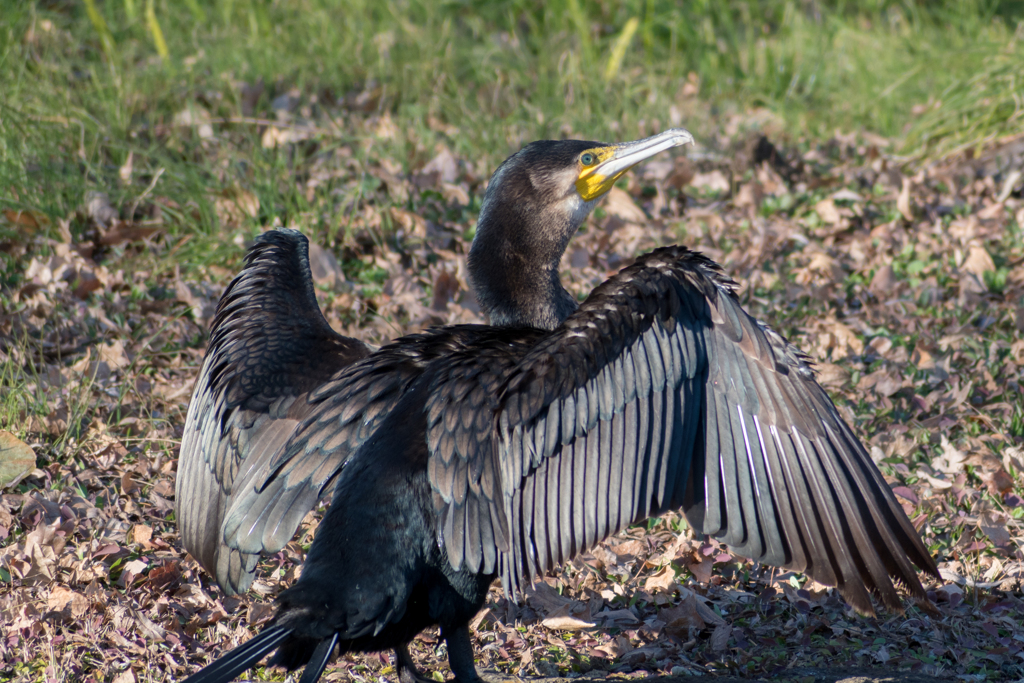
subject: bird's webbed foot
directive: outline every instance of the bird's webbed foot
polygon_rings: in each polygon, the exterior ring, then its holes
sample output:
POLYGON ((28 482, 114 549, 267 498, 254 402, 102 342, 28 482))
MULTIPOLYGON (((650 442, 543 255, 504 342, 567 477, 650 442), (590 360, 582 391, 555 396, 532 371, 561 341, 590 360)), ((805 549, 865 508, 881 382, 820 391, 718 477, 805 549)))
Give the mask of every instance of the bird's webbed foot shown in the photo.
POLYGON ((416 667, 409 652, 407 643, 395 647, 395 665, 399 683, 437 683, 432 679, 423 675, 416 667))

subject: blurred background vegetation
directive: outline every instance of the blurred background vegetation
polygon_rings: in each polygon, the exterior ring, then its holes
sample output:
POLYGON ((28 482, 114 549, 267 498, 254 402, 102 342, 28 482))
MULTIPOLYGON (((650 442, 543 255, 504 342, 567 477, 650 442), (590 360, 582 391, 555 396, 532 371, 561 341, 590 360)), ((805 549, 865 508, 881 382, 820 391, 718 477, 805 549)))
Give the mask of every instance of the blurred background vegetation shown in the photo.
MULTIPOLYGON (((624 0, 461 0, 437 2, 422 0, 84 0, 77 2, 5 2, 0 23, 0 204, 66 216, 94 185, 117 194, 116 171, 133 155, 135 169, 163 168, 162 192, 192 198, 209 189, 210 176, 194 167, 212 154, 194 145, 181 112, 195 108, 219 121, 272 114, 275 99, 296 91, 320 104, 316 116, 388 115, 396 133, 377 151, 410 165, 440 138, 457 154, 480 161, 482 174, 527 139, 573 135, 607 139, 629 139, 671 125, 687 125, 708 143, 732 113, 760 111, 790 140, 825 139, 835 132, 867 131, 893 139, 897 151, 920 158, 978 145, 1020 130, 1024 73, 1024 0, 624 0)), ((261 157, 254 127, 250 146, 236 147, 233 155, 212 153, 215 163, 276 164, 261 157)), ((214 218, 208 205, 200 200, 197 225, 209 228, 214 218)))

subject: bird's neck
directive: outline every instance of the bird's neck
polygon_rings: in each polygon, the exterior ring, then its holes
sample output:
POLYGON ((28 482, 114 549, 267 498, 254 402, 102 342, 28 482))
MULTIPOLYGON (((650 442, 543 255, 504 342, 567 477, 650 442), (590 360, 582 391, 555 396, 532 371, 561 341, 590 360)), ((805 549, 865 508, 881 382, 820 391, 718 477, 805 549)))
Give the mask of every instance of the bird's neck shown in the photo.
POLYGON ((499 217, 483 213, 469 254, 468 269, 471 282, 478 301, 490 324, 498 326, 525 326, 553 330, 578 308, 575 299, 562 287, 559 277, 559 264, 568 242, 578 225, 556 214, 545 221, 543 216, 504 215, 499 217), (526 223, 544 222, 543 229, 526 223))
POLYGON ((577 307, 575 300, 562 286, 558 279, 557 269, 540 269, 516 259, 510 259, 507 263, 509 276, 502 281, 489 277, 484 273, 470 271, 476 295, 489 324, 497 326, 525 326, 548 330, 553 330, 565 320, 577 307))

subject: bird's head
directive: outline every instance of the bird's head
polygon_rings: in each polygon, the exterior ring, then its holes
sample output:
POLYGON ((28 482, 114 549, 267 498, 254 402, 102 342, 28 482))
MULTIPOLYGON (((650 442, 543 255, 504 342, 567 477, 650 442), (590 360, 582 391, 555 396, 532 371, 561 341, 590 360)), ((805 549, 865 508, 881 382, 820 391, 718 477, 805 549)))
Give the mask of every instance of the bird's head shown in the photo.
POLYGON ((482 306, 494 325, 526 323, 547 328, 558 323, 575 308, 575 303, 558 282, 558 265, 570 239, 597 203, 626 171, 659 152, 694 141, 692 135, 684 129, 671 129, 641 140, 615 144, 574 140, 545 140, 532 142, 503 162, 492 176, 485 195, 469 260, 470 277, 482 306))
POLYGON ((592 141, 570 140, 543 140, 530 143, 503 163, 492 176, 483 203, 478 230, 508 222, 499 220, 512 212, 520 215, 506 229, 517 229, 533 222, 530 218, 544 216, 550 220, 560 218, 577 229, 598 199, 605 195, 626 171, 656 154, 671 148, 693 142, 693 136, 685 129, 671 129, 641 140, 612 144, 592 141))

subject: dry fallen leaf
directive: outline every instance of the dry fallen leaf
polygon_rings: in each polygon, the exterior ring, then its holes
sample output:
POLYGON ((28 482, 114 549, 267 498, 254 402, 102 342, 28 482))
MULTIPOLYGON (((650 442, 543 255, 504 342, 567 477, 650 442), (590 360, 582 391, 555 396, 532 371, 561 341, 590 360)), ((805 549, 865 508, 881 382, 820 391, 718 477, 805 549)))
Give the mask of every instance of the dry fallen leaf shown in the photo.
POLYGON ((10 432, 0 429, 0 489, 10 484, 15 483, 28 474, 36 467, 36 455, 33 449, 10 432))
POLYGON ((604 654, 611 658, 618 658, 630 652, 634 649, 628 640, 622 636, 618 636, 609 643, 598 646, 595 650, 604 654))
POLYGON ((689 632, 691 628, 701 630, 705 628, 705 621, 698 612, 697 605, 697 600, 694 594, 688 591, 681 602, 674 607, 660 610, 657 617, 666 623, 666 630, 684 640, 689 638, 689 632))
POLYGON ((578 617, 573 615, 571 611, 573 606, 572 604, 566 604, 561 607, 550 614, 545 618, 541 622, 544 627, 554 630, 577 630, 591 628, 595 627, 595 623, 578 617))
POLYGON ((391 220, 409 236, 421 239, 426 239, 427 235, 426 220, 416 213, 397 207, 390 207, 389 212, 391 220))
POLYGON ((68 616, 76 619, 80 617, 88 610, 89 602, 85 596, 71 590, 65 586, 57 584, 51 590, 47 600, 47 609, 56 612, 61 612, 68 611, 68 616))
POLYGON ((880 299, 886 300, 895 294, 896 285, 899 281, 891 264, 882 264, 875 272, 870 283, 868 288, 870 292, 880 299))
POLYGON ((911 202, 910 190, 911 180, 905 176, 902 180, 902 186, 896 201, 897 209, 906 221, 913 221, 914 217, 911 202))
POLYGON ((818 363, 815 367, 819 384, 826 387, 840 387, 845 385, 851 378, 851 374, 849 370, 839 365, 828 363, 818 363))
POLYGON ((120 480, 122 495, 129 497, 131 497, 139 491, 141 487, 139 485, 132 476, 131 472, 125 471, 122 475, 120 480))
POLYGON ((708 556, 701 559, 694 558, 687 564, 687 568, 698 582, 702 584, 707 584, 711 579, 712 571, 714 560, 708 556))
POLYGON ((1009 544, 1013 538, 1007 527, 1007 522, 1006 515, 990 513, 980 520, 979 525, 979 529, 997 546, 1001 546, 1009 544))
POLYGON ((48 225, 50 221, 46 215, 36 212, 24 210, 4 209, 3 214, 7 221, 16 226, 21 230, 25 230, 34 231, 48 225))
POLYGON ((716 652, 720 652, 726 649, 732 632, 732 627, 728 624, 722 624, 717 626, 712 633, 710 641, 711 649, 716 652))
POLYGON ((706 191, 728 192, 730 188, 730 184, 728 179, 721 171, 715 170, 708 173, 699 173, 695 174, 690 182, 690 186, 706 191))
POLYGON ((219 222, 225 226, 239 226, 246 217, 254 218, 259 214, 260 202, 258 197, 248 190, 238 187, 230 187, 223 190, 214 197, 214 206, 219 222))
POLYGON ((112 246, 121 244, 125 242, 141 241, 154 235, 161 231, 161 227, 150 225, 140 225, 115 219, 110 223, 109 227, 99 229, 99 243, 106 246, 112 246))
POLYGON ((333 290, 339 283, 344 281, 344 275, 335 255, 315 242, 310 241, 308 251, 308 258, 314 283, 329 290, 333 290))
POLYGON ((131 542, 141 545, 146 548, 156 547, 152 544, 153 530, 150 526, 142 524, 137 524, 131 528, 127 536, 131 542))
POLYGON ((667 566, 645 580, 644 589, 648 591, 669 590, 676 582, 675 570, 671 566, 667 566))
POLYGON ((545 582, 541 581, 536 583, 527 589, 526 596, 530 604, 542 610, 547 613, 552 613, 558 610, 572 602, 570 599, 560 594, 552 587, 545 582))
POLYGON ((129 668, 114 676, 112 683, 137 683, 138 680, 131 668, 129 668))
POLYGON ((763 193, 759 185, 753 182, 749 182, 741 185, 733 200, 733 204, 738 207, 759 207, 763 198, 763 193))
POLYGON ((122 183, 126 185, 130 184, 131 182, 133 171, 133 151, 129 150, 125 163, 119 168, 119 177, 122 183))
POLYGON ((1014 469, 1018 478, 1024 478, 1024 448, 1020 447, 1012 446, 1005 449, 1003 453, 1003 465, 1007 470, 1014 469))
POLYGON ((90 191, 85 194, 85 210, 90 220, 103 228, 119 218, 119 215, 116 209, 112 207, 109 197, 106 193, 98 191, 90 191))
POLYGON ((816 203, 814 207, 815 211, 823 222, 827 224, 836 224, 841 220, 841 216, 833 200, 827 198, 816 203))
POLYGON ((955 475, 962 471, 967 456, 950 443, 946 435, 942 433, 941 442, 942 454, 933 459, 932 466, 938 470, 948 475, 955 475))
POLYGON ((385 112, 377 121, 373 129, 374 134, 380 139, 389 140, 394 138, 398 135, 399 130, 388 112, 385 112))
POLYGON ((834 320, 830 320, 825 325, 826 329, 834 336, 836 348, 843 352, 844 357, 848 352, 857 355, 863 355, 865 348, 864 343, 860 335, 855 332, 847 325, 841 322, 834 320))
POLYGON ((977 277, 979 282, 984 286, 984 274, 987 272, 994 272, 996 268, 994 261, 987 251, 981 245, 972 245, 961 267, 962 270, 977 277))
POLYGON ((447 147, 441 146, 436 156, 432 159, 420 170, 420 174, 432 176, 430 184, 437 186, 440 182, 448 183, 454 183, 458 176, 459 169, 458 162, 453 153, 447 147))
POLYGON ((608 214, 614 216, 627 223, 637 223, 642 224, 647 221, 647 217, 643 210, 635 203, 630 195, 624 190, 614 185, 611 190, 607 193, 607 197, 603 203, 603 207, 608 214))

